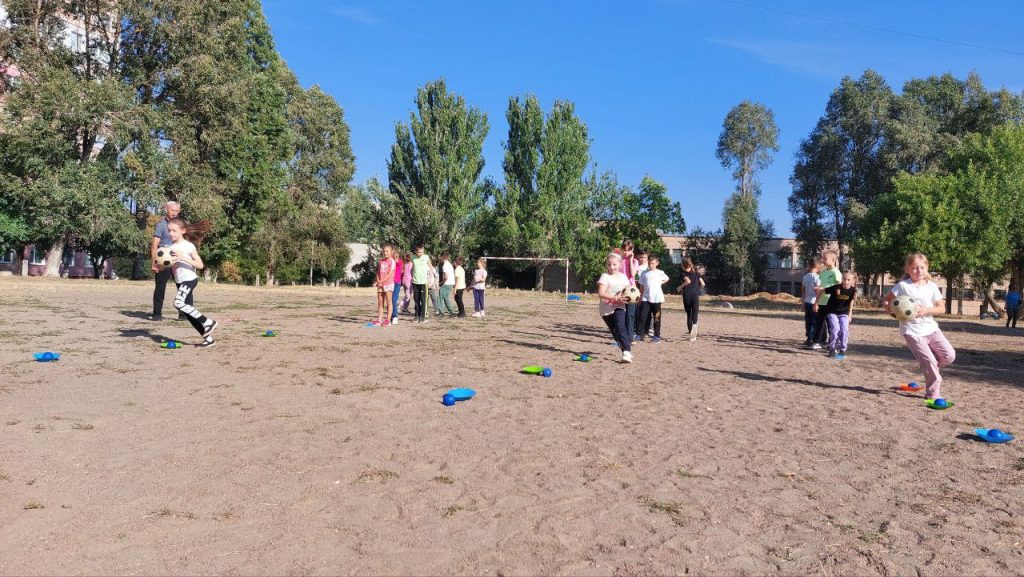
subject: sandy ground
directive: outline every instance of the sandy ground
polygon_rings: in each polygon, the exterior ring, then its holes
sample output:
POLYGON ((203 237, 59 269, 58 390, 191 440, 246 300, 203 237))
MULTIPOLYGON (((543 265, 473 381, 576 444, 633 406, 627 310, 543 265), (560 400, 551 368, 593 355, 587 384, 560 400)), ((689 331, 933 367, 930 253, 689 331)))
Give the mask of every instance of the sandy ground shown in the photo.
POLYGON ((994 446, 971 439, 974 426, 998 427, 1022 435, 1024 328, 1012 333, 995 321, 941 321, 960 358, 947 373, 946 396, 958 404, 951 410, 935 412, 893 386, 920 376, 893 323, 880 315, 855 317, 849 359, 839 362, 800 348, 802 318, 795 313, 705 309, 700 340, 686 343, 677 296, 665 314, 664 343, 639 346, 632 365, 619 365, 593 301, 568 305, 554 296, 492 292, 487 317, 364 329, 372 313, 372 294, 365 290, 199 286, 196 303, 222 322, 216 349, 161 350, 160 338, 198 340, 186 323, 145 321, 151 284, 0 278, 0 574, 326 574, 1017 575, 1024 574, 1024 458, 1021 440, 994 446), (439 403, 446 388, 472 386, 478 397, 448 409, 439 403), (553 368, 551 379, 516 374, 529 363, 553 368), (58 363, 32 363, 31 353, 50 350, 64 354, 58 363), (594 352, 596 360, 586 364, 571 361, 577 352, 594 352), (266 328, 281 332, 277 338, 260 338, 266 328))

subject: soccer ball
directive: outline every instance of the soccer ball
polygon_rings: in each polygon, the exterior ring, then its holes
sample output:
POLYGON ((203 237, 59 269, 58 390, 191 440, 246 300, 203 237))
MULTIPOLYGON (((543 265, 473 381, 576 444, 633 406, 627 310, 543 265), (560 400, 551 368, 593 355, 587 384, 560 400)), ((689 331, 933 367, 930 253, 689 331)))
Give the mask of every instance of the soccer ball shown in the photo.
POLYGON ((156 256, 156 260, 159 266, 164 268, 172 266, 177 262, 176 257, 169 247, 162 247, 157 249, 156 256))
POLYGON ((626 297, 629 303, 636 303, 640 301, 642 295, 640 291, 635 286, 631 286, 623 290, 622 296, 626 297))
POLYGON ((892 316, 902 322, 906 322, 913 321, 917 315, 916 309, 917 305, 913 298, 907 295, 901 295, 894 300, 891 305, 892 316))

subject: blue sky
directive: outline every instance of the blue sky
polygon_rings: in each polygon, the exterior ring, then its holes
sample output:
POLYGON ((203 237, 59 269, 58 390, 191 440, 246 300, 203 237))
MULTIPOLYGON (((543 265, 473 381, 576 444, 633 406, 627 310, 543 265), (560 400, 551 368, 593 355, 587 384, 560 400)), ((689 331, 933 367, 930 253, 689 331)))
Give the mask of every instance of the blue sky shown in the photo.
POLYGON ((453 90, 488 115, 490 130, 485 147, 485 174, 502 181, 503 144, 508 135, 504 116, 509 96, 536 93, 547 111, 556 99, 571 100, 591 133, 591 156, 600 171, 613 170, 621 183, 636 186, 646 173, 668 185, 671 197, 680 202, 689 227, 720 227, 722 203, 735 186, 713 155, 725 113, 745 98, 763 103, 774 111, 780 131, 780 149, 772 166, 762 173, 761 215, 774 221, 778 235, 789 236, 791 222, 786 203, 795 150, 823 112, 829 95, 844 75, 858 76, 868 67, 880 72, 897 92, 908 79, 950 72, 961 78, 976 70, 988 87, 1024 91, 1024 9, 1018 0, 990 0, 977 9, 963 0, 826 2, 806 0, 749 0, 518 1, 454 0, 446 1, 263 0, 279 51, 305 87, 317 83, 345 109, 357 161, 356 183, 375 176, 386 182, 386 162, 394 136, 394 122, 408 120, 417 87, 442 76, 453 90))

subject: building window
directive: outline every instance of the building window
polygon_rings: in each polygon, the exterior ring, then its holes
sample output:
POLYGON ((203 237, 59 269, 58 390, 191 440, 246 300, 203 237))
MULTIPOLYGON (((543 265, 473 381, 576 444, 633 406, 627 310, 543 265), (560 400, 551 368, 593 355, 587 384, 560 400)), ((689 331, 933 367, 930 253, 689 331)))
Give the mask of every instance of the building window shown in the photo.
POLYGON ((671 259, 673 264, 681 264, 683 259, 683 249, 672 249, 671 254, 671 259))
POLYGON ((15 261, 15 251, 8 249, 0 252, 0 264, 13 264, 15 261))
POLYGON ((793 269, 794 260, 791 252, 789 255, 782 258, 780 262, 781 262, 781 268, 788 269, 793 269))
POLYGON ((83 262, 84 260, 83 266, 86 268, 95 268, 94 262, 88 254, 88 253, 83 252, 83 262))
POLYGON ((62 256, 62 266, 69 268, 74 266, 75 257, 75 253, 70 250, 65 250, 62 256))
POLYGON ((780 268, 780 260, 777 254, 771 253, 766 254, 767 260, 767 264, 768 268, 772 268, 775 269, 780 268))
POLYGON ((39 251, 39 249, 34 246, 31 252, 30 264, 35 265, 46 265, 45 255, 45 251, 39 251))

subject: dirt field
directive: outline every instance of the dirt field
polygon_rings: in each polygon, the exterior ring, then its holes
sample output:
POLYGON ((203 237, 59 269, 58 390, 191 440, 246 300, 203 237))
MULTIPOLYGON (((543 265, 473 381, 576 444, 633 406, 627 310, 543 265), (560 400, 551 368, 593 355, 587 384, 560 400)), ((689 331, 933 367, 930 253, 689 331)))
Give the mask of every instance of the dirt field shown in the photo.
POLYGON ((880 315, 855 317, 848 360, 839 362, 800 348, 802 317, 779 311, 704 309, 699 341, 682 341, 684 318, 676 296, 665 314, 664 343, 638 346, 633 365, 620 365, 593 301, 568 305, 555 296, 490 292, 488 317, 366 328, 374 302, 369 290, 199 286, 196 305, 222 322, 215 349, 161 350, 162 337, 199 341, 186 322, 146 322, 151 284, 0 278, 0 574, 322 574, 1019 575, 1024 574, 1024 451, 1020 440, 992 446, 969 436, 978 425, 1024 434, 1024 328, 1011 332, 996 321, 940 321, 960 357, 946 373, 945 394, 957 406, 947 411, 928 410, 920 397, 892 390, 898 383, 921 377, 893 322, 880 315), (475 387, 478 397, 450 408, 439 403, 446 388, 475 387), (516 374, 529 363, 553 368, 551 379, 516 374), (64 355, 57 363, 33 363, 31 353, 50 350, 64 355), (588 364, 571 362, 582 351, 598 357, 588 364), (280 331, 277 338, 260 338, 265 328, 280 331))

